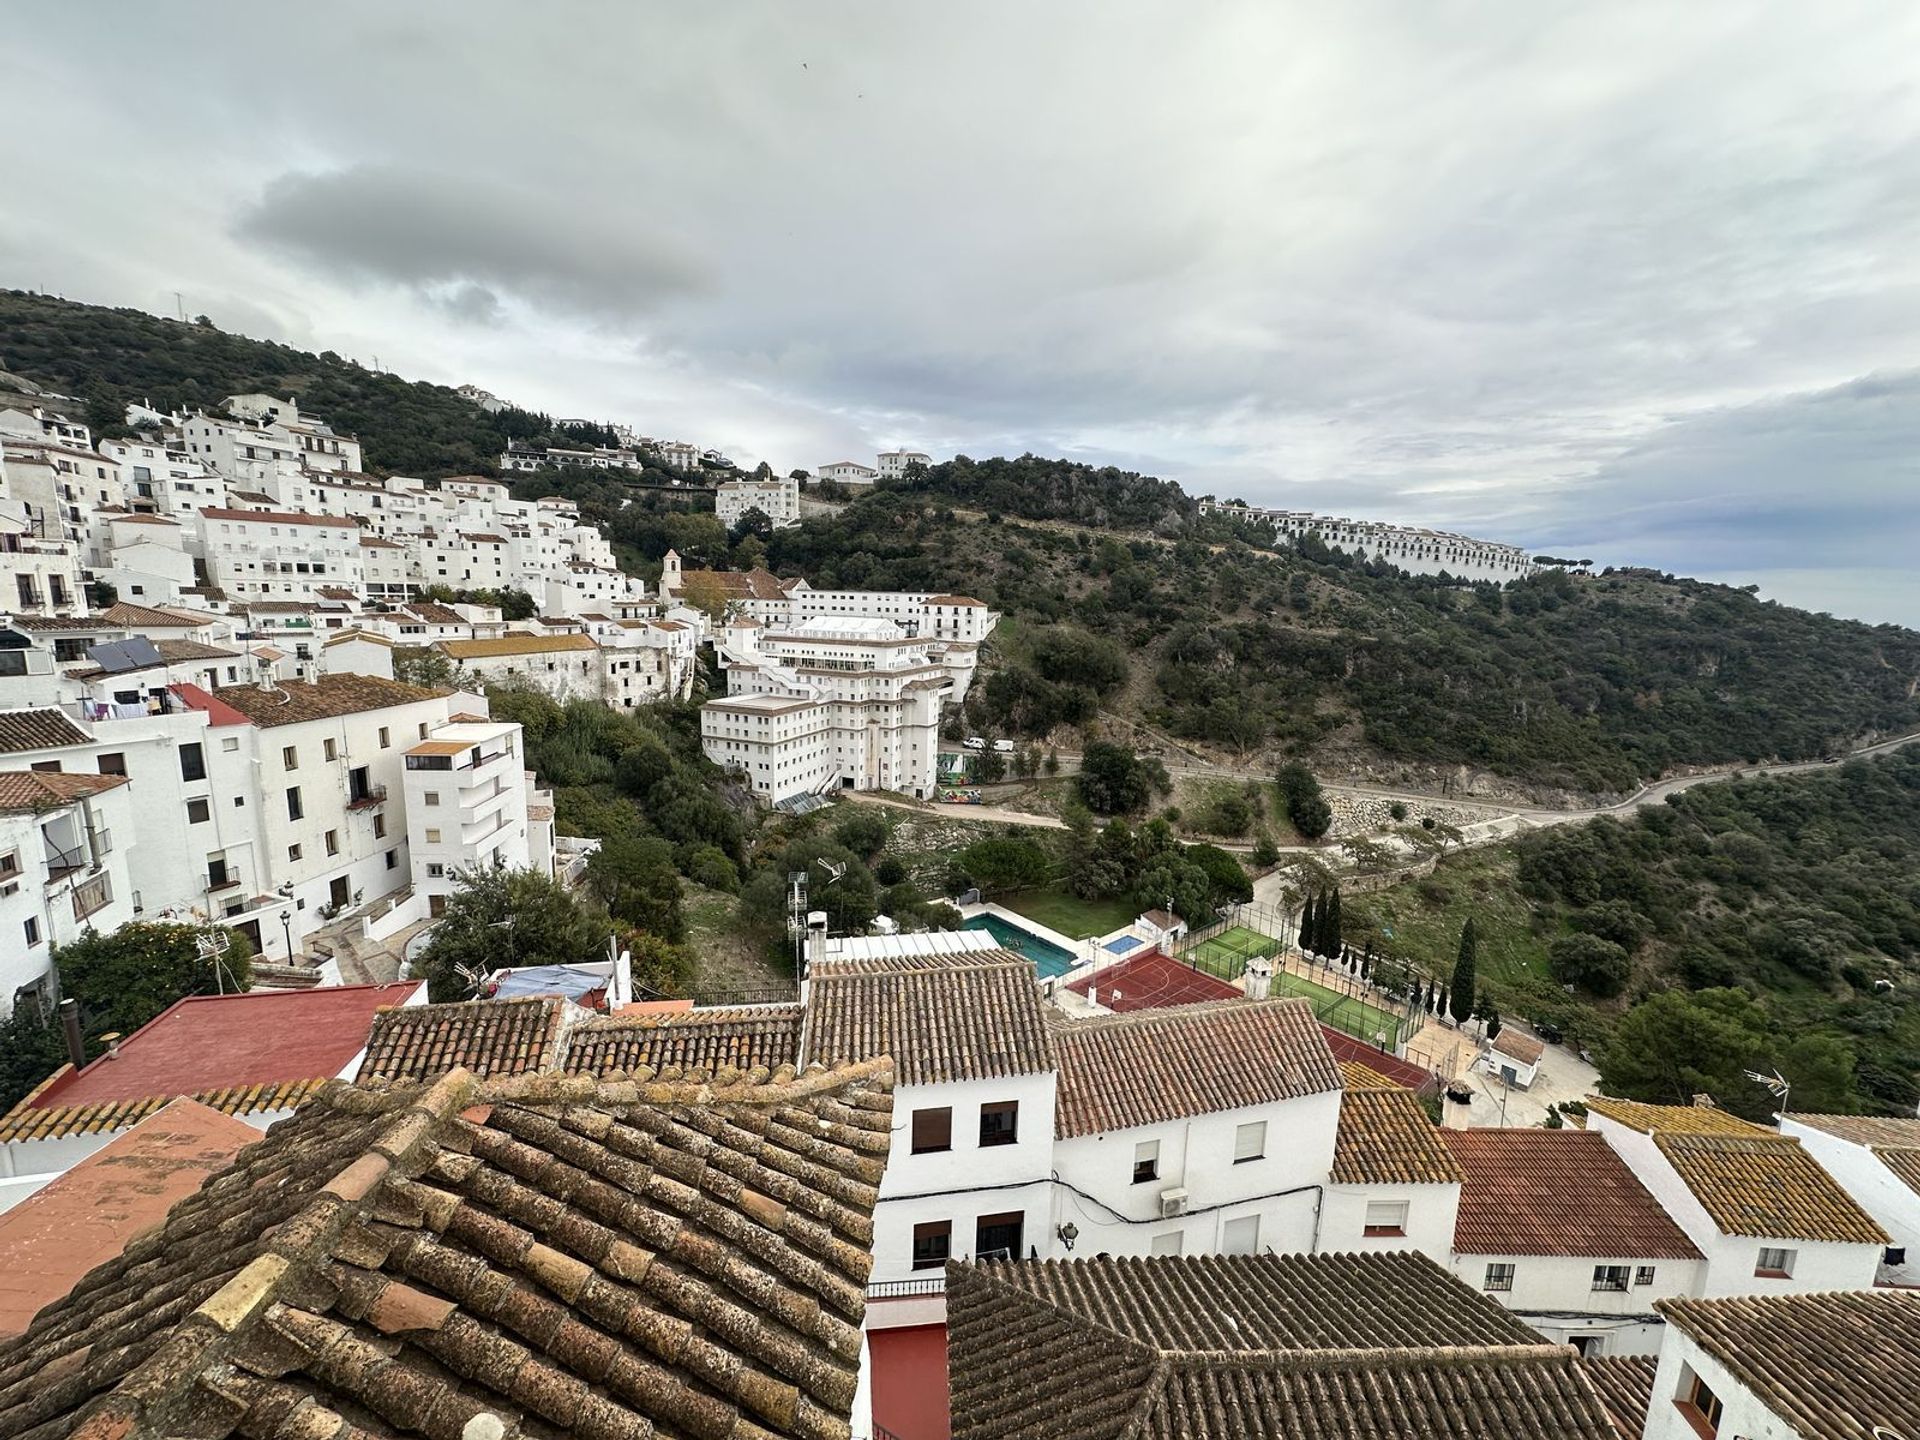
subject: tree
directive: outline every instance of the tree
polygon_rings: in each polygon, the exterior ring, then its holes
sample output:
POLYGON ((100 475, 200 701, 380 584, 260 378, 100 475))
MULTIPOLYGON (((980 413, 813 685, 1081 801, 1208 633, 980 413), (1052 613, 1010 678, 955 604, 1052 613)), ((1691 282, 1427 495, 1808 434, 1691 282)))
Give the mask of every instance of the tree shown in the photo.
POLYGON ((106 935, 91 931, 52 954, 64 995, 80 1000, 89 1031, 131 1033, 183 997, 250 989, 252 947, 244 936, 226 927, 213 927, 213 933, 226 943, 223 970, 200 955, 200 945, 209 928, 179 923, 134 921, 106 935))
POLYGON ((1253 898, 1252 882, 1237 859, 1228 852, 1210 844, 1185 846, 1185 856, 1208 876, 1210 897, 1215 905, 1231 902, 1247 902, 1253 898))
POLYGON ((688 995, 698 975, 698 962, 693 952, 656 934, 624 927, 616 933, 620 948, 630 955, 632 981, 637 989, 643 989, 663 998, 676 998, 688 995))
POLYGON ((462 678, 460 669, 445 652, 434 646, 396 645, 393 654, 394 678, 402 683, 431 688, 454 688, 462 678))
POLYGON ((981 890, 988 893, 1005 893, 1044 886, 1051 879, 1053 867, 1051 858, 1043 848, 1031 840, 1012 836, 978 840, 959 853, 957 859, 981 890))
POLYGON ((1621 1018, 1600 1056, 1601 1081, 1607 1093, 1652 1103, 1688 1105, 1696 1094, 1707 1093, 1725 1108, 1755 1118, 1766 1113, 1768 1098, 1743 1076, 1747 1069, 1756 1068, 1769 1047, 1768 1018, 1760 1003, 1737 988, 1716 988, 1697 992, 1667 991, 1648 997, 1621 1018))
POLYGON ((990 748, 973 756, 973 777, 979 784, 996 784, 1005 778, 1007 766, 1005 756, 997 750, 990 748))
POLYGON ((1281 767, 1276 776, 1276 782, 1291 822, 1304 839, 1313 840, 1321 838, 1331 828, 1332 814, 1316 777, 1302 764, 1293 762, 1281 767))
POLYGON ((707 570, 684 571, 678 595, 679 602, 699 611, 716 623, 724 618, 730 601, 730 594, 725 584, 714 571, 707 570))
POLYGON ((1264 869, 1274 866, 1280 860, 1280 851, 1269 833, 1262 829, 1256 840, 1250 856, 1255 866, 1264 869))
POLYGON ((1300 916, 1298 937, 1300 948, 1305 952, 1317 955, 1319 938, 1318 919, 1318 896, 1310 892, 1304 902, 1300 916))
POLYGON ((879 853, 886 844, 889 831, 885 816, 874 806, 851 805, 830 830, 834 841, 863 859, 869 859, 879 853))
POLYGON ((671 844, 654 836, 607 839, 589 858, 586 870, 586 887, 606 905, 611 916, 676 945, 686 938, 680 885, 671 844))
POLYGON ((1462 1024, 1473 1015, 1477 989, 1477 930, 1473 917, 1469 916, 1462 928, 1455 965, 1449 987, 1452 1019, 1462 1024))
MULTIPOLYGON (((1077 778, 1080 798, 1087 807, 1097 813, 1115 815, 1134 813, 1145 807, 1157 786, 1153 765, 1142 761, 1131 748, 1107 742, 1090 740, 1084 748, 1080 773, 1077 778)), ((1164 767, 1159 767, 1159 780, 1165 782, 1164 767)))
POLYGON ((110 608, 117 602, 118 594, 116 587, 103 580, 96 580, 87 585, 87 596, 89 604, 97 611, 110 608))
POLYGON ((481 867, 460 871, 442 917, 432 931, 429 945, 413 966, 414 973, 429 981, 429 997, 436 1002, 472 998, 474 990, 462 969, 480 975, 499 968, 572 963, 600 957, 613 926, 607 917, 585 907, 550 877, 533 870, 481 867))
POLYGON ((1343 952, 1344 942, 1344 930, 1341 893, 1337 885, 1331 891, 1324 904, 1321 916, 1321 924, 1323 928, 1322 953, 1339 954, 1343 952))
POLYGON ((1556 937, 1548 947, 1549 963, 1552 976, 1564 984, 1575 985, 1603 998, 1617 996, 1624 989, 1630 973, 1631 963, 1626 949, 1619 944, 1595 934, 1578 933, 1556 937))

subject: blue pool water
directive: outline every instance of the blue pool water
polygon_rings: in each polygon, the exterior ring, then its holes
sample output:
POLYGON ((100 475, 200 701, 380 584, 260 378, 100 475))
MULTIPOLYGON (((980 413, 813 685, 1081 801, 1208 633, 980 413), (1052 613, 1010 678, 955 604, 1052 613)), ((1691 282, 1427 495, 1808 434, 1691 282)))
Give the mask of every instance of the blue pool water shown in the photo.
POLYGON ((1106 942, 1103 948, 1112 954, 1121 955, 1126 954, 1144 943, 1140 938, 1130 935, 1123 935, 1106 942))
POLYGON ((1076 958, 1072 953, 1020 927, 991 914, 981 914, 964 921, 962 929, 987 931, 1003 947, 1013 950, 1031 960, 1041 978, 1053 978, 1064 974, 1076 967, 1076 958))

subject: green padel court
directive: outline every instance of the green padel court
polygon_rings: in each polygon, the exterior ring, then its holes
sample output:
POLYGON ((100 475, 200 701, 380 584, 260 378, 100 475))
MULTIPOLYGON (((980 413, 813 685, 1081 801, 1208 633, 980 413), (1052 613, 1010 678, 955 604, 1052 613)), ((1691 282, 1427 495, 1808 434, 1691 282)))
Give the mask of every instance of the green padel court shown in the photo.
MULTIPOLYGON (((1307 999, 1321 1022, 1372 1045, 1383 1034, 1390 1045, 1397 1046, 1403 1022, 1400 1016, 1369 1003, 1332 990, 1276 965, 1272 982, 1273 992, 1307 999)), ((1228 981, 1239 981, 1250 958, 1278 955, 1282 947, 1278 939, 1238 924, 1187 949, 1179 958, 1201 970, 1228 981)))

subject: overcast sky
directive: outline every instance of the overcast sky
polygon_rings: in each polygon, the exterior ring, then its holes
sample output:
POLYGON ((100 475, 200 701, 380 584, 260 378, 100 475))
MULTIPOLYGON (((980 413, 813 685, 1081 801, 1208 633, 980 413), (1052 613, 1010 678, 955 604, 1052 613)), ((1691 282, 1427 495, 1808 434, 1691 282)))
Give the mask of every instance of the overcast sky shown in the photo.
POLYGON ((1460 528, 1541 549, 1758 583, 1784 599, 1869 619, 1920 619, 1920 5, 1408 0, 1381 4, 1039 3, 462 4, 47 5, 9 33, 7 187, 0 208, 0 283, 171 312, 176 298, 226 328, 349 354, 416 377, 481 384, 522 405, 612 419, 791 469, 905 443, 943 455, 1041 452, 1148 469, 1201 492, 1460 528))

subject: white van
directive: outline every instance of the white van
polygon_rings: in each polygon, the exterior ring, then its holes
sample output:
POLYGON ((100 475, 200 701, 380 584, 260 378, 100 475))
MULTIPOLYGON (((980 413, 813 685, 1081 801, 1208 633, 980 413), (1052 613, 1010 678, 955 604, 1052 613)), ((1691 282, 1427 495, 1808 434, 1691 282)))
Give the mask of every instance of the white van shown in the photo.
POLYGON ((1005 738, 994 741, 993 748, 995 752, 1003 754, 1012 754, 1015 750, 1014 742, 1005 738))

